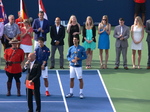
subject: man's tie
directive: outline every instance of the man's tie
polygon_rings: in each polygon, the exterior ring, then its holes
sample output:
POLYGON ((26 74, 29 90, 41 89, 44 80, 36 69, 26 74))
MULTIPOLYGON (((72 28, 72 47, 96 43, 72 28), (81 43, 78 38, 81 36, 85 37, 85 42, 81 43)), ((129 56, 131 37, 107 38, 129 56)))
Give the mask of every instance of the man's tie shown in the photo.
POLYGON ((123 27, 121 25, 121 36, 123 32, 123 27))

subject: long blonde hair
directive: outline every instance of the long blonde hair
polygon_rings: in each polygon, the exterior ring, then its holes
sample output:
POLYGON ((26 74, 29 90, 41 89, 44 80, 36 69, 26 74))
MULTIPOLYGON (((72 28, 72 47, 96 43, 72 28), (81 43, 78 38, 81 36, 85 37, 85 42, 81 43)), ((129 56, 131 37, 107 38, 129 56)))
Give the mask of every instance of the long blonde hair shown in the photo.
POLYGON ((100 24, 100 26, 101 24, 100 29, 104 27, 103 20, 103 18, 106 18, 106 28, 109 28, 108 16, 106 15, 104 15, 101 20, 100 24))
POLYGON ((87 23, 88 19, 91 21, 90 25, 91 29, 92 29, 94 25, 93 20, 91 16, 88 16, 86 19, 86 21, 85 26, 87 30, 88 22, 87 23))
POLYGON ((135 17, 134 24, 135 25, 137 25, 139 27, 143 27, 143 23, 141 18, 142 17, 139 16, 135 17), (138 24, 136 24, 135 20, 139 21, 138 22, 138 24))
POLYGON ((69 20, 68 23, 69 24, 73 23, 72 22, 72 21, 73 16, 76 20, 76 24, 77 22, 78 24, 77 19, 75 15, 71 15, 69 20))
POLYGON ((77 19, 75 15, 71 15, 67 25, 67 30, 69 29, 69 25, 73 22, 72 21, 73 16, 76 20, 76 24, 78 24, 77 19))

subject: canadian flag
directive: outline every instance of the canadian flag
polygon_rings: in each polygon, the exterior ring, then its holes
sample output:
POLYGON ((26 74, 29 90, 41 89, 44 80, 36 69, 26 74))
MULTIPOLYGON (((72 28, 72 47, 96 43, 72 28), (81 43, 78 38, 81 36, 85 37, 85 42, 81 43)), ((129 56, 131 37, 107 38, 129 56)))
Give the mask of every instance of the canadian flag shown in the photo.
POLYGON ((48 20, 48 19, 45 8, 44 7, 42 0, 38 0, 39 4, 39 11, 44 11, 44 18, 48 20))

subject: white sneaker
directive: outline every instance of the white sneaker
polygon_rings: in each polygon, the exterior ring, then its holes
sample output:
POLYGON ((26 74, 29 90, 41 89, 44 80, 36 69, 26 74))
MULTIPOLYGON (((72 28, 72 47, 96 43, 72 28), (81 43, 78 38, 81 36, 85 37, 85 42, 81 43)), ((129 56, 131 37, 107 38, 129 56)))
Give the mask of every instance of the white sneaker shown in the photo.
POLYGON ((83 93, 80 93, 79 97, 81 98, 79 99, 83 99, 84 98, 83 93))
POLYGON ((68 94, 64 97, 69 98, 73 96, 73 93, 70 93, 68 94))

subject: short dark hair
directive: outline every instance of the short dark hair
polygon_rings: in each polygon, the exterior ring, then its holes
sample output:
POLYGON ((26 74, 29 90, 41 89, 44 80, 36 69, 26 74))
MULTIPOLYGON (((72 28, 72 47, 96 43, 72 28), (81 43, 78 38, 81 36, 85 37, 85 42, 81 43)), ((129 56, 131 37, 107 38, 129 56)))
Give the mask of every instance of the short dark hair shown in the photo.
POLYGON ((38 12, 44 14, 44 11, 40 11, 38 12))
POLYGON ((43 41, 44 43, 44 38, 43 37, 39 37, 38 40, 39 41, 43 41))
POLYGON ((60 17, 57 17, 54 19, 59 18, 57 19, 61 20, 60 17))
POLYGON ((124 21, 124 19, 123 18, 119 18, 120 21, 124 21))
POLYGON ((75 38, 79 40, 79 34, 77 34, 72 37, 75 38))

